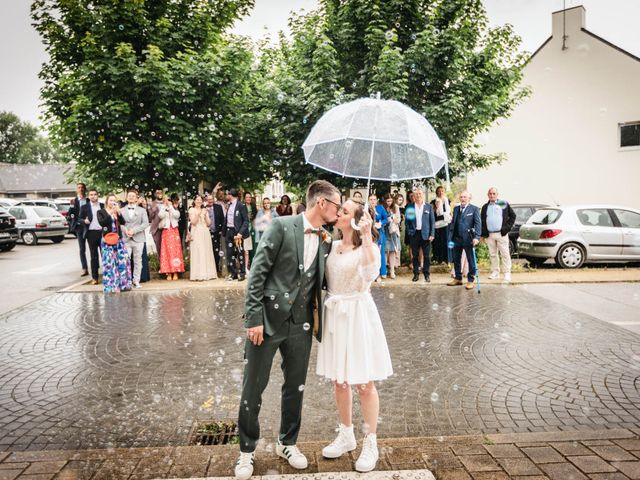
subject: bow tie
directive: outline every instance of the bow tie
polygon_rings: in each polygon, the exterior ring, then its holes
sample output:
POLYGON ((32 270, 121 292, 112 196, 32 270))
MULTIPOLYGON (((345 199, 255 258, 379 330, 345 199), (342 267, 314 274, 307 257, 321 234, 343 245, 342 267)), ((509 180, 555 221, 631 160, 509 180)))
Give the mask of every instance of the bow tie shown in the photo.
POLYGON ((135 210, 135 207, 128 207, 129 210, 135 210))
POLYGON ((304 231, 304 234, 319 234, 321 230, 319 229, 310 228, 306 228, 304 231))

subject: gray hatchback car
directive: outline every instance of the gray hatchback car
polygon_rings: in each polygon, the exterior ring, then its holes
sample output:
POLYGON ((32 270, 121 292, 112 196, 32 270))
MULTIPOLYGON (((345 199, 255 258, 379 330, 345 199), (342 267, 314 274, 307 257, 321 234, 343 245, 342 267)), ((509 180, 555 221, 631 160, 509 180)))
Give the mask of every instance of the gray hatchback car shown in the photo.
POLYGON ((578 205, 574 206, 544 208, 534 213, 525 225, 521 227, 518 242, 518 252, 533 265, 539 265, 551 258, 562 268, 580 268, 584 263, 603 262, 619 263, 640 262, 640 211, 627 207, 607 205, 578 205))
POLYGON ((16 218, 16 225, 20 237, 26 245, 35 245, 40 239, 45 238, 49 239, 56 243, 62 242, 68 230, 68 224, 64 216, 52 208, 44 206, 14 206, 9 209, 9 213, 16 218))

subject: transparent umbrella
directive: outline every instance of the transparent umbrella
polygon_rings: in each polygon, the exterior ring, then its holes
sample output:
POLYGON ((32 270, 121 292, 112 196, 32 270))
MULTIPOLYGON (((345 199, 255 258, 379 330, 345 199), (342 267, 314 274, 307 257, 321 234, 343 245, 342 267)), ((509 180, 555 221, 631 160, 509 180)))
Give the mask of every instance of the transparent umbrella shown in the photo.
POLYGON ((302 146, 307 163, 335 173, 349 177, 367 179, 369 188, 371 180, 396 181, 434 177, 442 167, 446 167, 447 182, 449 182, 447 153, 444 145, 429 122, 421 115, 402 103, 391 100, 381 100, 379 94, 377 98, 363 98, 337 106, 326 112, 314 126, 302 146))

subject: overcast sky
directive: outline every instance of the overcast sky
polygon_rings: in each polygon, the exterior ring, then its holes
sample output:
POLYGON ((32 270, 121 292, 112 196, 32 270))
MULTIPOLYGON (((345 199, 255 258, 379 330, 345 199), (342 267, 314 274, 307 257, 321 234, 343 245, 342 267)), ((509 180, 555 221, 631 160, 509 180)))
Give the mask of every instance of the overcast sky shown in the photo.
MULTIPOLYGON (((41 64, 46 60, 44 48, 37 33, 31 25, 29 14, 30 0, 0 0, 0 63, 3 67, 0 76, 0 110, 13 111, 22 118, 39 124, 39 90, 42 84, 38 77, 41 64)), ((582 5, 587 9, 586 23, 589 30, 640 57, 640 35, 637 30, 640 17, 640 0, 566 0, 566 7, 582 5)), ((563 7, 563 0, 484 0, 491 23, 496 24, 511 23, 523 40, 523 48, 533 53, 551 34, 551 13, 563 7)), ((234 30, 238 33, 259 39, 269 32, 274 39, 279 30, 288 30, 287 23, 289 12, 315 8, 318 2, 314 0, 256 0, 256 5, 251 15, 236 24, 234 30)))

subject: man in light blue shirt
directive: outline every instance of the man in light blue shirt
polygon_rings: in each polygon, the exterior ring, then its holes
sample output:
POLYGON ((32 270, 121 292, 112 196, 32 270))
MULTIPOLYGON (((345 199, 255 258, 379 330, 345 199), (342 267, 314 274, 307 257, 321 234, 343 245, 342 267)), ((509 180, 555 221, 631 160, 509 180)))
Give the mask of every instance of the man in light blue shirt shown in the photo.
POLYGON ((508 203, 498 199, 498 190, 493 187, 488 190, 488 202, 481 208, 482 235, 489 249, 492 269, 489 279, 495 280, 499 278, 500 270, 500 260, 501 258, 504 277, 504 282, 511 282, 511 261, 509 249, 509 239, 508 235, 516 220, 516 215, 514 211, 508 203))

